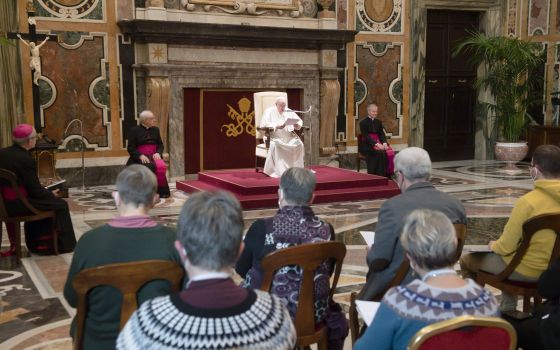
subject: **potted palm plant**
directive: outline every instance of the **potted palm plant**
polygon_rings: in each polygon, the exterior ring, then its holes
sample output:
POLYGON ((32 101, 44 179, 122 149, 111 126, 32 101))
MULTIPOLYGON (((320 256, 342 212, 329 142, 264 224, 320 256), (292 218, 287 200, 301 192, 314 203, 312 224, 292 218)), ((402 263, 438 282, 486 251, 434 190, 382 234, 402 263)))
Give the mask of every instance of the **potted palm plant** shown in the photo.
POLYGON ((483 33, 473 32, 470 36, 455 47, 454 55, 464 51, 469 54, 473 63, 478 65, 483 63, 484 73, 476 79, 475 84, 476 89, 485 89, 493 96, 493 102, 487 102, 481 103, 481 107, 493 118, 490 124, 491 130, 487 135, 496 140, 495 153, 497 160, 508 161, 511 166, 526 157, 528 148, 526 142, 520 140, 530 121, 527 112, 528 108, 542 102, 542 95, 538 96, 538 86, 543 77, 534 73, 545 60, 542 54, 540 44, 522 40, 518 38, 500 36, 492 37, 487 37, 483 33))

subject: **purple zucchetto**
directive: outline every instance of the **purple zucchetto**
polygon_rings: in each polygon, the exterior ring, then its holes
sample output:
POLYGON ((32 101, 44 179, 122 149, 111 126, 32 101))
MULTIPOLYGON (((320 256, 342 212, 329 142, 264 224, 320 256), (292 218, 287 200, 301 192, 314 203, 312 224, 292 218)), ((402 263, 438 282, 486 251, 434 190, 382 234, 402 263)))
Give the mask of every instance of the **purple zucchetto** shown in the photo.
POLYGON ((13 129, 12 133, 12 137, 15 139, 23 139, 28 137, 33 133, 34 129, 32 125, 28 124, 19 124, 13 129))

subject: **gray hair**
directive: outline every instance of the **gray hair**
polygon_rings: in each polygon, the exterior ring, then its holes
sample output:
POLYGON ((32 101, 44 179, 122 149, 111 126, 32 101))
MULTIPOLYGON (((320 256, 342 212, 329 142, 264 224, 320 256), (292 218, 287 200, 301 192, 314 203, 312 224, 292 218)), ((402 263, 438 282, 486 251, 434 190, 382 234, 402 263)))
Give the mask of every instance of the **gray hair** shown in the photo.
POLYGON ((449 218, 441 212, 427 209, 419 209, 413 211, 406 217, 400 238, 400 241, 404 249, 417 264, 421 269, 430 270, 452 266, 456 261, 456 252, 458 243, 454 227, 449 218))
POLYGON ((23 138, 18 138, 12 137, 12 139, 13 143, 18 144, 16 145, 22 146, 26 144, 30 139, 35 138, 37 137, 37 133, 34 127, 33 130, 31 134, 23 138))
POLYGON ((122 201, 127 204, 132 204, 138 207, 141 205, 150 206, 153 202, 157 189, 157 182, 156 177, 152 171, 145 166, 138 164, 135 164, 128 166, 119 173, 116 182, 116 187, 122 201))
POLYGON ((275 104, 278 104, 279 102, 283 102, 287 104, 287 100, 285 96, 278 96, 275 100, 275 104))
POLYGON ((185 249, 188 259, 194 266, 214 271, 218 271, 233 266, 237 260, 243 232, 243 219, 240 203, 230 194, 223 191, 217 192, 198 192, 194 194, 187 200, 182 209, 177 223, 177 238, 185 249))
POLYGON ((283 192, 284 198, 289 204, 296 205, 307 205, 310 203, 316 184, 316 179, 314 174, 310 170, 297 167, 292 167, 285 171, 280 178, 280 188, 283 192))
POLYGON ((403 176, 408 180, 412 182, 421 181, 428 181, 430 178, 432 169, 430 156, 429 156, 428 152, 421 148, 417 147, 409 147, 399 151, 395 157, 394 164, 395 172, 400 171, 403 176))
POLYGON ((148 110, 143 110, 139 115, 139 120, 142 124, 146 119, 148 119, 155 116, 154 115, 152 111, 148 110))

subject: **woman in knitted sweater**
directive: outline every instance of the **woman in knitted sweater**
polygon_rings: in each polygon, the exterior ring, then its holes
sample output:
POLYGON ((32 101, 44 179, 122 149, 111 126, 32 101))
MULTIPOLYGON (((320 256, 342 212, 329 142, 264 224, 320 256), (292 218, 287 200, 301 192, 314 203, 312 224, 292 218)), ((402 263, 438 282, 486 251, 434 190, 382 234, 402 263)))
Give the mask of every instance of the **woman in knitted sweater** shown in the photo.
POLYGON ((426 325, 463 315, 486 316, 498 316, 498 305, 493 295, 479 286, 471 279, 464 280, 452 269, 455 259, 457 240, 451 221, 442 213, 429 210, 415 210, 406 219, 400 239, 412 267, 421 278, 406 285, 392 288, 387 292, 370 326, 356 344, 354 349, 405 349, 413 335, 426 325))
POLYGON ((224 192, 211 193, 199 192, 190 197, 182 209, 178 222, 176 247, 183 262, 189 278, 189 282, 184 290, 179 293, 147 301, 135 312, 122 331, 117 341, 117 349, 293 349, 296 338, 295 330, 287 310, 278 298, 267 293, 243 288, 236 285, 230 276, 235 262, 243 248, 242 238, 243 220, 239 203, 235 198, 224 192))

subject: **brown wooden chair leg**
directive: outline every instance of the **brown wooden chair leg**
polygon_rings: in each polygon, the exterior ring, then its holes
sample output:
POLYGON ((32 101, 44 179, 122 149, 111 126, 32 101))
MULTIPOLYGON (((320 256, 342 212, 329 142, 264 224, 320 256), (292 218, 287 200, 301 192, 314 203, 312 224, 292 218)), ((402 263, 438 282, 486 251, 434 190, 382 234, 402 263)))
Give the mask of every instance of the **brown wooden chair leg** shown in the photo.
POLYGON ((355 301, 356 299, 357 294, 356 292, 352 292, 350 296, 349 319, 349 324, 352 346, 353 346, 359 336, 359 323, 357 309, 355 301))
POLYGON ((21 246, 21 224, 22 223, 18 222, 14 225, 15 229, 15 245, 16 245, 15 249, 16 261, 19 263, 21 259, 22 255, 21 246))
POLYGON ((531 308, 531 301, 530 303, 531 296, 527 294, 526 294, 524 295, 523 296, 523 312, 529 313, 531 308))
POLYGON ((52 225, 51 229, 53 240, 52 238, 53 244, 53 250, 56 255, 59 255, 58 240, 58 231, 55 226, 55 220, 53 217, 52 221, 52 225))

